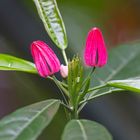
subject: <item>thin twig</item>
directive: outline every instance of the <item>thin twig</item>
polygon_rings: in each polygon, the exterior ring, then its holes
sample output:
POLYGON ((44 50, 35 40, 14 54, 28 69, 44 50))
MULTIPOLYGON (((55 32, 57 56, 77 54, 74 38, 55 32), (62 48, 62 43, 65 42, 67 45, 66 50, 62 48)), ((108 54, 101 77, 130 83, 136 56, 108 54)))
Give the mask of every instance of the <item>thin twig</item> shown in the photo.
POLYGON ((86 92, 88 93, 93 91, 96 90, 106 87, 106 84, 98 86, 97 86, 93 88, 91 88, 86 92))
POLYGON ((65 50, 62 50, 62 54, 65 61, 66 65, 68 65, 68 61, 67 56, 65 50))
POLYGON ((63 102, 61 100, 61 104, 67 109, 71 112, 72 112, 72 109, 67 105, 63 102))
POLYGON ((59 89, 67 105, 68 105, 68 102, 63 92, 63 91, 66 93, 66 91, 64 91, 63 86, 58 81, 55 76, 53 76, 54 81, 59 89), (63 90, 63 91, 62 90, 63 90))
POLYGON ((80 102, 80 105, 92 100, 93 99, 97 97, 98 97, 108 94, 115 92, 124 91, 123 89, 118 89, 114 90, 110 90, 106 92, 94 95, 94 96, 84 100, 80 102))

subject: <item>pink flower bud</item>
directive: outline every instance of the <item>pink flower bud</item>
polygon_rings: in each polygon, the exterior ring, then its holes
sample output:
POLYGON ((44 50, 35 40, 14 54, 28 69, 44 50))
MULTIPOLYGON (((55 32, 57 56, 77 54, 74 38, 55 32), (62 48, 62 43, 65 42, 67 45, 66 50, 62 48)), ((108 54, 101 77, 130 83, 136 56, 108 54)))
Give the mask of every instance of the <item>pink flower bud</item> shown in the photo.
POLYGON ((44 77, 44 78, 55 73, 59 71, 60 67, 60 63, 59 60, 53 51, 47 44, 42 41, 34 41, 31 45, 31 51, 35 64, 39 74, 40 74, 40 76, 44 77))
POLYGON ((60 68, 60 73, 63 78, 66 78, 68 75, 68 66, 61 65, 60 68))
POLYGON ((99 29, 95 27, 96 28, 91 29, 91 31, 89 32, 87 37, 85 50, 84 55, 85 64, 92 67, 100 67, 104 66, 107 62, 107 57, 108 59, 107 52, 103 36, 100 30, 101 29, 99 29))

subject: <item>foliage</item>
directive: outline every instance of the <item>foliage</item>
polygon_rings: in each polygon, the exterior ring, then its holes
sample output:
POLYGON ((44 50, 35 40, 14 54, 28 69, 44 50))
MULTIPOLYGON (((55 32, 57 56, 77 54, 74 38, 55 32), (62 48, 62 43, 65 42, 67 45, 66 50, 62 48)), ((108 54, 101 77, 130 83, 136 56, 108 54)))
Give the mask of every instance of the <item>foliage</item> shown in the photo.
POLYGON ((74 139, 79 140, 97 140, 101 139, 106 140, 112 140, 112 138, 108 131, 107 132, 106 128, 96 122, 87 120, 71 120, 66 126, 64 133, 63 132, 62 140, 76 140, 74 139))
POLYGON ((44 24, 44 26, 46 30, 56 45, 58 47, 63 50, 64 49, 67 47, 67 38, 64 24, 61 17, 60 13, 57 6, 56 0, 34 0, 35 3, 40 17, 44 24))
POLYGON ((1 120, 0 125, 0 138, 3 140, 32 140, 37 138, 38 136, 46 126, 50 123, 58 109, 60 104, 59 100, 47 100, 45 101, 39 102, 28 106, 18 110, 13 113, 9 116, 8 116, 1 120))
MULTIPOLYGON (((57 47, 61 49, 66 65, 68 65, 68 77, 60 81, 54 76, 48 78, 54 81, 60 90, 64 99, 62 101, 54 99, 47 100, 36 103, 19 109, 13 113, 4 118, 0 122, 0 139, 5 140, 36 140, 39 135, 40 135, 44 128, 48 126, 51 121, 59 108, 60 105, 64 107, 68 116, 69 116, 69 121, 65 128, 62 136, 62 140, 94 140, 111 140, 112 138, 110 134, 107 129, 98 123, 91 121, 87 120, 79 119, 79 113, 84 106, 85 106, 87 102, 97 97, 123 90, 128 90, 134 92, 140 93, 140 67, 139 63, 140 55, 140 42, 134 42, 117 47, 109 51, 109 59, 108 63, 104 68, 96 69, 96 74, 94 78, 92 78, 92 73, 94 75, 95 67, 92 68, 91 73, 85 78, 85 71, 80 58, 78 56, 74 56, 72 60, 68 62, 65 52, 68 43, 64 24, 58 8, 57 4, 55 0, 34 0, 37 10, 46 30, 53 41, 57 47), (92 84, 94 87, 90 88, 92 84)), ((4 54, 0 54, 0 70, 10 71, 8 70, 26 72, 28 73, 37 74, 35 66, 33 63, 23 59, 4 54)))

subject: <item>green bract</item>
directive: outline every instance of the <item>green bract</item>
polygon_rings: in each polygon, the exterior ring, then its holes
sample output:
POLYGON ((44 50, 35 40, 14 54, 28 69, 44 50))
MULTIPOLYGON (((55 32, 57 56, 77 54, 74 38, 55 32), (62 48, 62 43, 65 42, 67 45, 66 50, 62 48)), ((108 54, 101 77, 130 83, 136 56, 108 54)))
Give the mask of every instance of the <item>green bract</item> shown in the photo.
POLYGON ((83 79, 83 68, 81 62, 81 61, 78 57, 74 57, 72 61, 70 63, 69 61, 68 70, 69 72, 68 77, 68 81, 67 79, 68 84, 68 88, 70 99, 70 104, 73 106, 75 106, 77 102, 80 91, 81 91, 83 79))

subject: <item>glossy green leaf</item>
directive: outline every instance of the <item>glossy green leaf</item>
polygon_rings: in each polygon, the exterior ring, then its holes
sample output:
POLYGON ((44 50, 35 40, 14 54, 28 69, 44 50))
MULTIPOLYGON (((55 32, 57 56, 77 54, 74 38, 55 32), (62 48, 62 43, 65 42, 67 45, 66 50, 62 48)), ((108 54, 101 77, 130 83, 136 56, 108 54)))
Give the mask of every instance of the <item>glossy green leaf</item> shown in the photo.
POLYGON ((48 100, 40 102, 27 106, 16 111, 10 115, 6 117, 0 121, 0 140, 36 140, 36 139, 40 134, 45 127, 49 124, 56 113, 59 107, 60 102, 57 100, 55 100, 51 99, 53 100, 48 100))
POLYGON ((62 136, 62 140, 112 140, 112 137, 106 128, 100 124, 96 122, 87 120, 71 120, 66 126, 64 132, 62 136))
POLYGON ((36 6, 40 17, 44 24, 46 30, 51 38, 57 46, 58 47, 63 50, 67 47, 67 39, 65 27, 61 16, 57 5, 56 0, 34 0, 36 6))
POLYGON ((6 70, 21 71, 31 73, 37 73, 35 66, 33 63, 20 58, 15 57, 8 55, 4 54, 0 54, 0 70, 6 70))
POLYGON ((113 87, 119 88, 131 91, 140 93, 140 78, 130 78, 132 79, 120 80, 114 80, 107 82, 107 85, 113 87))

